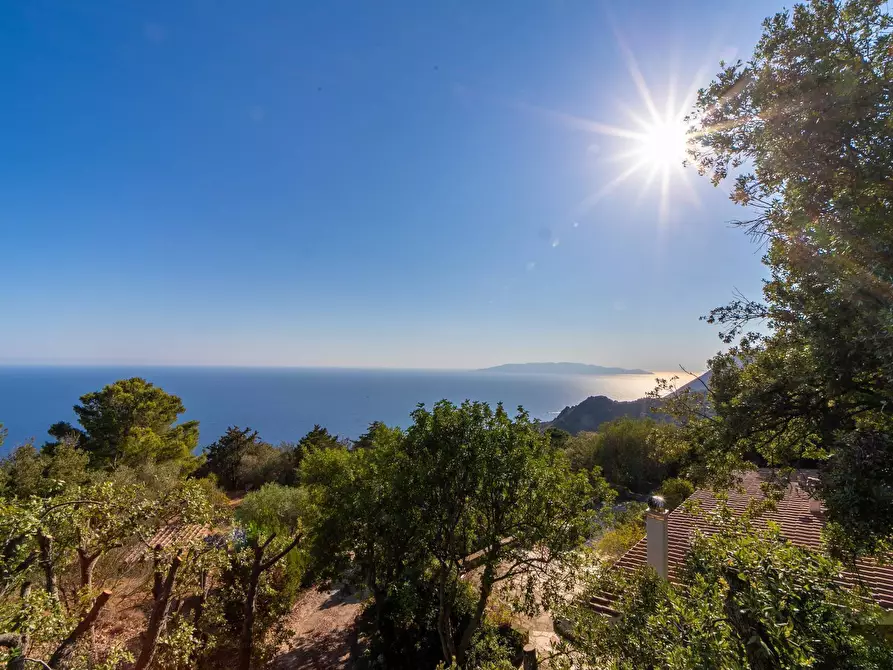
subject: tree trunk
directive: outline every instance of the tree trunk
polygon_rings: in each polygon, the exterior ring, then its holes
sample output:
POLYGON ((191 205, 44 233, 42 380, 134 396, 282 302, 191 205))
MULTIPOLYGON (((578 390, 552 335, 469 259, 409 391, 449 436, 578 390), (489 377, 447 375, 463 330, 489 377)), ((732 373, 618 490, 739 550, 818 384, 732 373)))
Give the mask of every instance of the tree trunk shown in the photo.
POLYGON ((538 670, 538 659, 535 645, 531 644, 527 644, 523 649, 522 664, 522 670, 538 670))
POLYGON ((93 554, 89 554, 84 550, 78 547, 77 551, 79 562, 82 589, 86 587, 88 591, 92 591, 93 585, 93 570, 100 555, 100 551, 93 554))
POLYGON ((253 627, 255 615, 255 603, 257 590, 261 574, 270 568, 299 544, 302 536, 298 533, 286 547, 266 561, 263 561, 264 552, 277 535, 273 534, 262 544, 254 546, 254 558, 243 613, 243 624, 240 639, 238 670, 250 670, 253 645, 253 627))
POLYGON ((163 625, 166 619, 169 601, 174 584, 177 572, 181 564, 181 558, 179 554, 173 558, 168 571, 160 595, 155 603, 144 638, 142 650, 133 670, 145 670, 152 662, 163 625))
POLYGON ((455 643, 453 636, 451 621, 452 603, 452 594, 447 595, 447 566, 443 563, 441 567, 438 587, 439 601, 438 624, 438 632, 440 639, 445 662, 448 664, 452 662, 456 655, 455 643))
POLYGON ((475 633, 479 627, 490 596, 492 592, 494 581, 494 570, 491 563, 488 563, 483 574, 481 584, 481 589, 477 605, 474 614, 464 630, 458 646, 456 650, 456 658, 457 662, 460 666, 464 664, 466 655, 475 633))
POLYGON ((197 601, 194 613, 193 624, 197 628, 201 619, 208 594, 208 575, 206 570, 202 570, 200 573, 200 584, 201 592, 197 601))
POLYGON ((249 670, 251 661, 253 646, 253 626, 254 622, 256 593, 262 571, 262 564, 265 545, 254 546, 254 556, 243 611, 243 618, 239 649, 239 661, 237 666, 239 670, 249 670))
POLYGON ((57 591, 52 554, 52 537, 44 534, 43 531, 38 531, 37 539, 39 550, 39 563, 44 575, 46 592, 52 596, 58 596, 57 591))
POLYGON ((153 550, 153 582, 152 593, 154 601, 158 601, 163 590, 164 578, 164 574, 161 565, 161 557, 162 547, 159 543, 153 550))
MULTIPOLYGON (((7 670, 25 670, 27 661, 25 656, 29 643, 29 638, 27 634, 21 634, 18 643, 14 645, 20 647, 20 653, 17 657, 10 658, 7 664, 7 670)), ((20 591, 20 596, 23 601, 28 599, 31 593, 32 587, 31 582, 24 582, 20 591)))
POLYGON ((78 641, 87 631, 91 630, 100 612, 112 595, 110 591, 102 591, 95 600, 90 610, 69 635, 59 646, 48 661, 48 665, 52 668, 63 668, 78 641))
POLYGON ((25 670, 25 647, 27 643, 25 637, 16 633, 7 633, 5 634, 0 634, 0 648, 18 649, 18 654, 9 658, 5 668, 8 670, 25 670))

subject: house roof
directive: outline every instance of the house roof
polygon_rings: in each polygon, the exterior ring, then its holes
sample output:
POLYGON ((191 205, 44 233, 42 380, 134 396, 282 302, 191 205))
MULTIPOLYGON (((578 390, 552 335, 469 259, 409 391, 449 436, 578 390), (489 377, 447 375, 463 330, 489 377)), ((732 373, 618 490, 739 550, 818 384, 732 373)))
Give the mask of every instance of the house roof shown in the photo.
POLYGON ((184 544, 212 535, 212 530, 206 526, 195 524, 187 524, 173 523, 159 529, 145 545, 141 543, 134 546, 123 559, 127 563, 133 563, 152 553, 150 548, 156 548, 163 549, 171 545, 184 544))
MULTIPOLYGON (((765 528, 768 521, 773 521, 779 525, 782 534, 794 544, 811 549, 821 549, 821 534, 824 523, 824 513, 798 483, 791 483, 774 509, 767 510, 754 521, 756 526, 765 528)), ((698 500, 702 514, 689 514, 681 507, 669 513, 667 519, 668 557, 668 579, 678 581, 695 529, 707 535, 717 532, 717 528, 709 522, 703 513, 716 507, 718 501, 709 490, 697 490, 690 499, 698 500)), ((847 571, 840 574, 837 582, 849 586, 862 584, 870 590, 878 604, 886 610, 893 610, 893 565, 879 565, 875 560, 859 560, 853 572, 847 571)), ((768 469, 744 474, 741 483, 744 492, 729 491, 728 504, 736 513, 742 513, 753 499, 764 499, 761 485, 771 473, 768 469)), ((647 565, 647 540, 643 538, 616 561, 615 567, 632 570, 647 565)), ((607 614, 615 613, 611 606, 616 599, 608 593, 592 602, 595 608, 607 614)))

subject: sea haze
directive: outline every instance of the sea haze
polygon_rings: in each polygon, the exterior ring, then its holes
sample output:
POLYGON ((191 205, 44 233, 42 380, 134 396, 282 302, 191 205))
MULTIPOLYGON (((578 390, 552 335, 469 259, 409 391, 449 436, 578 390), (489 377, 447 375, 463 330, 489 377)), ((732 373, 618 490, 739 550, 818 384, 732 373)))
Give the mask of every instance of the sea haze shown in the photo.
POLYGON ((187 410, 184 418, 200 420, 201 445, 211 443, 231 425, 252 426, 267 441, 297 440, 317 423, 340 435, 355 438, 374 420, 402 426, 410 424, 409 415, 418 402, 429 404, 444 398, 457 402, 467 399, 504 403, 511 410, 522 404, 534 418, 548 419, 568 405, 576 404, 591 395, 605 395, 618 400, 637 399, 653 388, 656 373, 645 375, 590 375, 506 374, 478 371, 370 370, 326 368, 99 367, 33 367, 0 367, 0 422, 10 431, 2 451, 34 438, 39 445, 47 439, 46 430, 56 420, 77 421, 72 408, 82 395, 122 378, 140 376, 181 397, 187 410))

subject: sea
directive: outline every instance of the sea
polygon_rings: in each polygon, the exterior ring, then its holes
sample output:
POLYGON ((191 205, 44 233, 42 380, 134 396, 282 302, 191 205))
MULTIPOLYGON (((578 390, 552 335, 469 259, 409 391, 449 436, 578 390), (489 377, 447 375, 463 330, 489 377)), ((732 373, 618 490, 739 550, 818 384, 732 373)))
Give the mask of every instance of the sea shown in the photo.
POLYGON ((616 375, 565 375, 502 373, 482 371, 303 368, 10 366, 0 367, 0 421, 8 432, 1 454, 32 439, 38 445, 48 439, 46 429, 56 421, 77 422, 73 407, 81 396, 122 378, 141 377, 182 398, 186 411, 180 419, 200 421, 200 445, 210 444, 230 426, 253 427, 267 442, 296 441, 317 423, 342 437, 357 438, 374 420, 405 427, 411 423, 410 414, 420 402, 429 406, 442 398, 458 403, 467 399, 503 404, 511 411, 522 405, 535 419, 550 420, 567 405, 575 405, 591 395, 605 395, 616 400, 635 400, 654 388, 656 378, 664 373, 616 375))

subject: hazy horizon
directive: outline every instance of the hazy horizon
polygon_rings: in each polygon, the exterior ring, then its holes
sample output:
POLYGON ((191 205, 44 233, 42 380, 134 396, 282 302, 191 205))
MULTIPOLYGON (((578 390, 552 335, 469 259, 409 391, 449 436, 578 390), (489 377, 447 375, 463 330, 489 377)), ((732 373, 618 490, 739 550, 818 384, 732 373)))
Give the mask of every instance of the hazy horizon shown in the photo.
MULTIPOLYGON (((623 366, 600 363, 589 363, 578 361, 511 361, 478 367, 421 367, 341 365, 251 365, 186 363, 182 364, 150 363, 135 361, 104 361, 94 362, 72 361, 28 361, 0 359, 0 368, 61 367, 84 368, 142 368, 146 369, 209 368, 256 369, 332 370, 432 372, 481 372, 508 364, 532 364, 567 363, 596 366, 607 368, 642 369, 646 373, 610 373, 592 374, 588 376, 632 376, 646 374, 662 375, 671 374, 686 374, 686 370, 694 374, 701 374, 707 366, 691 370, 685 368, 650 370, 636 366, 623 366)), ((529 372, 530 375, 548 373, 529 372)))

